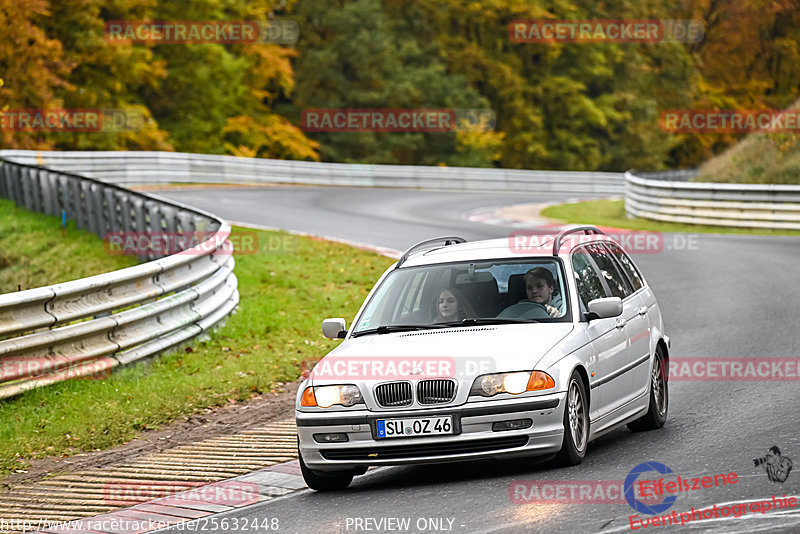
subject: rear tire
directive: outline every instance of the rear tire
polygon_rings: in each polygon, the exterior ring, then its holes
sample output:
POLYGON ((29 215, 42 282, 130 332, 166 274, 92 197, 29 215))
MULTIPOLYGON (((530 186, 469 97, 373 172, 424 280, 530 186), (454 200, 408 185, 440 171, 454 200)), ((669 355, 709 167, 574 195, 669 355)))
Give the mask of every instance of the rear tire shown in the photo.
POLYGON ((581 377, 578 372, 574 371, 571 376, 568 388, 563 420, 564 428, 564 435, 561 449, 555 457, 556 464, 562 466, 572 466, 580 464, 584 458, 587 450, 589 430, 588 405, 585 386, 581 377))
POLYGON ((650 379, 649 408, 646 415, 628 424, 628 429, 634 432, 653 430, 663 427, 666 421, 668 410, 669 400, 668 383, 666 371, 666 361, 661 346, 657 346, 655 360, 650 379))
POLYGON ((353 471, 341 471, 325 472, 310 469, 306 466, 298 448, 299 461, 302 475, 307 486, 313 490, 322 492, 342 490, 348 487, 356 473, 353 471))

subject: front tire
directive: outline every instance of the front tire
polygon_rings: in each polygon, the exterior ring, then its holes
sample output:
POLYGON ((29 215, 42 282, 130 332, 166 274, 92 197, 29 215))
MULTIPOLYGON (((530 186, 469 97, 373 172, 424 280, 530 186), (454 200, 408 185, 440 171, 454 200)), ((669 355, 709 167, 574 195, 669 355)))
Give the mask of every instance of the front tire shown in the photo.
POLYGON ((661 346, 657 346, 654 365, 651 373, 649 403, 649 410, 645 416, 628 424, 628 429, 634 432, 653 430, 663 427, 667 417, 669 400, 668 383, 666 371, 666 361, 661 346))
POLYGON ((578 372, 574 371, 571 376, 567 392, 567 397, 563 420, 564 428, 564 436, 561 449, 557 454, 555 460, 558 465, 565 466, 579 465, 585 457, 588 441, 589 430, 588 407, 586 389, 582 379, 578 372))
POLYGON ((302 475, 307 486, 313 490, 322 492, 329 491, 334 491, 346 489, 352 481, 356 473, 352 471, 328 472, 313 470, 306 466, 298 446, 298 455, 302 475))

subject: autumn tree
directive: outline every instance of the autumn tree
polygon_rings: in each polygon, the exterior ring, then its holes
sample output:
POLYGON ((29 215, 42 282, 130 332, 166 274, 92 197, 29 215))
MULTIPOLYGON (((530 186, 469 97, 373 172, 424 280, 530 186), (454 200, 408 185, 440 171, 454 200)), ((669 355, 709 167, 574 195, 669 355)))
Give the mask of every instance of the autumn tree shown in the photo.
MULTIPOLYGON (((50 13, 47 0, 29 0, 23 3, 16 0, 0 0, 0 25, 4 30, 0 43, 0 75, 3 79, 3 84, 0 88, 0 110, 35 108, 58 108, 62 106, 60 92, 71 87, 66 78, 73 66, 65 58, 61 42, 47 35, 40 24, 50 13)), ((18 131, 4 127, 0 133, 3 148, 50 148, 54 143, 45 133, 18 131)))

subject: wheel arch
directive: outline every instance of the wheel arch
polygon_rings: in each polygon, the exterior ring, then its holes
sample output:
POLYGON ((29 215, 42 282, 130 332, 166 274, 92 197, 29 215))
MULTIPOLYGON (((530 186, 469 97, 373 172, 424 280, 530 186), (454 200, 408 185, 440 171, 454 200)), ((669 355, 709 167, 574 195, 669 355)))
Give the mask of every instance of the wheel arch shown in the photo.
POLYGON ((588 373, 584 366, 579 363, 573 370, 573 372, 577 372, 581 378, 585 388, 586 393, 587 409, 587 416, 592 405, 592 396, 589 379, 588 373))
MULTIPOLYGON (((668 382, 669 376, 669 364, 670 358, 668 345, 667 344, 663 337, 658 340, 656 345, 656 349, 661 348, 664 356, 665 364, 665 378, 668 382)), ((654 363, 655 361, 655 353, 654 355, 654 363)))

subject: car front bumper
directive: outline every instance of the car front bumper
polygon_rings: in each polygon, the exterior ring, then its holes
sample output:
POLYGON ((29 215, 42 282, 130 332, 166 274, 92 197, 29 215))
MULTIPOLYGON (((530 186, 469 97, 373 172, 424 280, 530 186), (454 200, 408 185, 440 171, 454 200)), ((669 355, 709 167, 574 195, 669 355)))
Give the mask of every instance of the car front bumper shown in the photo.
POLYGON ((564 434, 563 420, 566 392, 543 396, 476 402, 456 406, 398 411, 394 410, 377 412, 368 410, 329 412, 296 412, 300 448, 304 462, 309 468, 322 471, 344 470, 357 466, 435 463, 483 458, 505 458, 520 456, 552 454, 560 450, 564 434), (459 433, 451 435, 400 438, 376 439, 376 420, 383 419, 427 417, 452 414, 455 428, 461 429, 459 433), (493 430, 493 424, 520 419, 532 419, 532 424, 529 428, 510 430, 493 430), (318 443, 314 438, 314 434, 345 433, 349 441, 334 443, 318 443))

